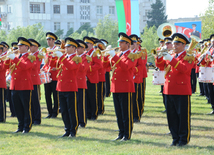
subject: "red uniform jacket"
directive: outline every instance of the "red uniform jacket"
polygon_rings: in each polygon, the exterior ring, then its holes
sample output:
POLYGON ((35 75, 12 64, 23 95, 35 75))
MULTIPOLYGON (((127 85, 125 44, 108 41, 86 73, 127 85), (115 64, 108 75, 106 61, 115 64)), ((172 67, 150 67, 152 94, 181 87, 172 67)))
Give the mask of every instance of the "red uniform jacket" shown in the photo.
POLYGON ((6 71, 4 63, 4 61, 0 61, 0 88, 7 88, 6 85, 6 71))
POLYGON ((86 54, 84 54, 80 57, 82 57, 82 62, 79 67, 77 74, 77 80, 78 88, 85 89, 87 89, 86 76, 87 71, 89 67, 89 63, 90 64, 86 58, 86 54))
POLYGON ((169 95, 191 95, 192 93, 190 81, 191 70, 194 64, 193 62, 191 63, 185 60, 183 60, 186 55, 186 51, 183 52, 183 53, 176 58, 172 58, 171 62, 163 60, 157 67, 158 67, 166 65, 171 65, 171 71, 170 71, 166 74, 163 93, 169 95))
MULTIPOLYGON (((155 66, 160 66, 158 64, 162 63, 163 60, 164 62, 163 57, 160 58, 156 57, 155 62, 155 66), (159 59, 159 60, 158 61, 158 59, 159 59)), ((158 67, 160 71, 164 71, 165 67, 166 66, 162 66, 158 67)))
POLYGON ((36 61, 34 61, 34 65, 32 69, 31 76, 32 81, 33 85, 40 85, 41 84, 40 75, 39 77, 41 62, 42 64, 42 59, 39 59, 38 56, 39 51, 38 51, 33 55, 36 56, 36 61))
POLYGON ((62 71, 59 75, 57 85, 56 90, 62 92, 76 92, 78 91, 77 80, 77 72, 80 65, 80 63, 76 64, 76 62, 72 61, 72 58, 77 55, 75 54, 74 54, 68 58, 64 55, 59 59, 59 63, 62 67, 62 71))
POLYGON ((104 66, 104 61, 102 55, 101 57, 101 65, 102 65, 100 69, 98 70, 99 82, 105 82, 105 78, 106 68, 104 66))
POLYGON ((196 56, 195 62, 196 64, 196 68, 195 73, 199 73, 199 67, 201 66, 197 66, 198 62, 199 62, 198 59, 201 55, 201 53, 198 53, 196 56))
MULTIPOLYGON (((57 68, 58 66, 58 57, 54 57, 49 55, 48 54, 47 52, 46 57, 48 60, 48 61, 43 67, 43 71, 44 69, 47 73, 49 71, 51 74, 52 81, 57 81, 57 77, 56 77, 58 73, 58 70, 55 70, 54 72, 53 68, 57 68)), ((57 47, 55 46, 51 49, 55 49, 57 47)), ((50 50, 50 48, 47 48, 47 50, 50 50)))
POLYGON ((111 61, 113 67, 116 62, 115 71, 114 69, 113 75, 111 81, 112 81, 111 86, 111 92, 116 93, 134 92, 135 92, 133 76, 133 69, 135 64, 132 60, 128 58, 128 56, 131 51, 129 49, 127 52, 120 57, 119 58, 120 53, 119 53, 112 58, 111 61))
POLYGON ((212 60, 211 62, 208 54, 206 54, 205 58, 202 60, 201 65, 203 67, 212 67, 212 60))
MULTIPOLYGON (((109 65, 105 66, 106 64, 106 63, 103 59, 103 66, 106 70, 106 72, 110 72, 111 70, 111 66, 109 65)), ((106 56, 103 57, 109 57, 110 55, 106 56)), ((109 62, 108 60, 107 62, 109 62)))
POLYGON ((27 53, 20 58, 20 59, 16 57, 15 58, 14 60, 10 60, 5 61, 6 70, 7 69, 8 69, 11 61, 11 65, 15 65, 14 71, 13 71, 11 76, 10 90, 33 90, 33 84, 31 78, 31 71, 34 64, 30 60, 28 57, 30 55, 27 53))
MULTIPOLYGON (((87 76, 88 80, 92 83, 99 83, 99 80, 98 71, 102 66, 101 59, 99 58, 95 55, 96 56, 92 56, 92 61, 89 66, 89 68, 87 72, 87 76)), ((91 56, 90 55, 93 51, 94 50, 93 47, 87 54, 87 55, 91 56)))
POLYGON ((143 58, 143 55, 142 57, 136 60, 136 63, 134 69, 133 67, 134 79, 134 83, 143 83, 143 69, 145 66, 143 58))

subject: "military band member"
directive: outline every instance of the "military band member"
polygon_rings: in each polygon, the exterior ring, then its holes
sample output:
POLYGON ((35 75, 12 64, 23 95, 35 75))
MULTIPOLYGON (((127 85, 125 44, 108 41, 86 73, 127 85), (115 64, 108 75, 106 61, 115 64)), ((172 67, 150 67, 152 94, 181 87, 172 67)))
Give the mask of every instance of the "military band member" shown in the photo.
POLYGON ((54 43, 55 46, 60 47, 61 45, 61 41, 60 40, 56 40, 54 43))
POLYGON ((10 60, 5 61, 5 64, 9 69, 10 61, 13 67, 13 71, 11 75, 11 79, 10 88, 12 96, 12 100, 14 104, 16 114, 19 122, 17 131, 14 132, 19 132, 28 133, 31 129, 32 125, 31 106, 31 95, 33 88, 33 84, 31 78, 31 72, 33 65, 33 60, 31 56, 29 56, 28 51, 31 45, 31 44, 27 39, 23 37, 19 37, 18 40, 18 45, 19 53, 20 53, 19 57, 15 57, 15 54, 11 52, 8 56, 7 56, 10 60))
POLYGON ((65 45, 65 50, 66 54, 63 55, 60 51, 55 52, 55 54, 59 59, 60 70, 58 74, 57 92, 58 90, 59 92, 60 106, 62 118, 65 126, 65 131, 64 135, 61 136, 63 137, 75 137, 76 135, 79 123, 78 121, 77 104, 77 93, 78 89, 77 82, 77 72, 81 62, 82 61, 76 58, 81 58, 76 56, 76 49, 80 46, 78 42, 71 38, 67 37, 65 40, 66 44, 65 45))
POLYGON ((94 41, 89 37, 84 37, 83 39, 85 43, 86 43, 88 47, 86 52, 87 58, 91 57, 92 59, 91 64, 90 62, 89 68, 87 72, 87 92, 87 118, 92 120, 96 120, 98 115, 98 107, 97 90, 97 85, 99 82, 98 69, 100 69, 102 65, 101 62, 101 61, 97 56, 96 52, 94 52, 94 47, 93 49, 94 41))
POLYGON ((79 127, 85 127, 87 123, 87 104, 86 91, 87 87, 86 78, 87 71, 89 67, 90 63, 90 61, 86 59, 86 54, 84 52, 88 47, 86 43, 84 41, 80 40, 76 40, 79 44, 80 45, 77 49, 77 55, 82 58, 82 62, 79 67, 77 74, 77 82, 78 86, 77 99, 78 111, 79 127))
MULTIPOLYGON (((52 81, 49 83, 44 84, 45 92, 45 96, 47 107, 48 112, 48 116, 45 118, 56 118, 59 113, 59 92, 56 91, 57 79, 57 77, 56 77, 58 73, 57 66, 58 68, 57 64, 58 58, 51 55, 48 55, 48 53, 51 54, 51 52, 47 52, 46 59, 46 63, 42 68, 41 70, 43 70, 47 72, 50 72, 52 81), (52 108, 52 101, 51 94, 53 94, 54 105, 52 108)), ((53 50, 57 47, 54 44, 55 40, 57 40, 57 36, 54 33, 48 32, 46 34, 47 43, 49 47, 47 50, 53 50)))
POLYGON ((31 77, 34 89, 33 88, 32 94, 31 107, 32 117, 32 121, 34 125, 38 125, 41 124, 41 112, 39 92, 39 86, 41 85, 40 76, 39 77, 41 63, 43 58, 42 57, 39 53, 38 47, 39 48, 41 46, 36 40, 32 39, 28 39, 31 43, 30 49, 31 55, 34 55, 36 59, 34 62, 33 69, 32 67, 31 77))
MULTIPOLYGON (((5 73, 6 75, 6 70, 4 66, 4 61, 2 60, 0 60, 0 79, 1 77, 0 86, 0 122, 6 122, 6 109, 5 96, 6 96, 5 94, 6 84, 6 80, 5 73)), ((0 56, 3 56, 3 49, 4 45, 0 43, 0 56)))
POLYGON ((133 127, 132 107, 132 103, 131 94, 136 90, 134 90, 133 69, 135 67, 135 63, 134 60, 129 58, 130 54, 130 45, 134 42, 132 42, 131 38, 124 33, 119 33, 119 41, 120 53, 116 54, 114 50, 112 50, 108 52, 112 58, 111 61, 113 67, 112 72, 113 77, 112 75, 111 91, 113 94, 113 98, 118 127, 119 127, 119 134, 117 138, 114 140, 118 140, 125 141, 130 139, 133 127))
MULTIPOLYGON (((136 122, 140 122, 141 116, 141 112, 143 104, 141 103, 143 103, 142 86, 141 88, 143 81, 142 74, 144 63, 141 57, 136 60, 135 61, 135 66, 133 70, 134 75, 133 76, 135 88, 135 92, 133 94, 132 92, 133 112, 133 121, 136 122)), ((138 44, 138 36, 134 34, 133 34, 129 36, 132 40, 133 41, 133 45, 131 45, 131 46, 132 53, 137 53, 139 48, 138 44)))
POLYGON ((182 146, 188 144, 190 140, 190 112, 191 114, 190 105, 190 96, 192 92, 191 89, 190 78, 191 70, 194 64, 189 58, 185 49, 185 45, 189 43, 188 38, 184 34, 180 33, 174 33, 172 36, 175 54, 172 56, 167 52, 163 52, 163 56, 164 60, 158 59, 158 67, 167 65, 166 72, 164 88, 165 100, 167 115, 168 124, 173 140, 171 146, 177 146, 175 145, 182 146))

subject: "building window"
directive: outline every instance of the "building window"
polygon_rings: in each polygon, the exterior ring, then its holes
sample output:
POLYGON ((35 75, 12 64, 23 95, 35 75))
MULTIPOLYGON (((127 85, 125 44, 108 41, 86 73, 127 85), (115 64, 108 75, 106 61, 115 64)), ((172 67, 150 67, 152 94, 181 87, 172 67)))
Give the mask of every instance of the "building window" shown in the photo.
POLYGON ((97 14, 103 14, 103 7, 101 6, 97 6, 97 14))
POLYGON ((73 5, 67 5, 67 14, 74 14, 73 5))
POLYGON ((60 29, 60 22, 54 22, 54 31, 58 31, 56 30, 60 29))
POLYGON ((80 19, 85 20, 90 20, 90 6, 80 6, 80 19))
POLYGON ((60 5, 53 5, 54 13, 55 14, 60 14, 60 5))
POLYGON ((80 3, 90 3, 90 0, 80 0, 80 3))
POLYGON ((72 22, 68 22, 67 25, 67 30, 71 29, 69 28, 74 28, 74 23, 72 22))
POLYGON ((80 26, 81 26, 87 23, 90 24, 90 22, 80 22, 80 26))
POLYGON ((109 6, 109 14, 110 14, 114 15, 115 13, 115 6, 109 6))
POLYGON ((13 6, 9 5, 8 4, 7 13, 11 13, 11 9, 12 7, 13 6))
POLYGON ((30 13, 40 13, 40 5, 38 4, 30 4, 30 13))

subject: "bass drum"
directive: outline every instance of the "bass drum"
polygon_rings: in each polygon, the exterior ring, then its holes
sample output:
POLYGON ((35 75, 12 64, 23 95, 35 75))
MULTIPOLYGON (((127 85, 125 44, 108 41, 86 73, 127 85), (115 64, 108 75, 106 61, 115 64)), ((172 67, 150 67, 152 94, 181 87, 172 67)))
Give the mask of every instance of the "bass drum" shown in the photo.
POLYGON ((6 83, 7 87, 10 87, 11 79, 11 74, 8 74, 6 77, 6 83))
POLYGON ((153 71, 153 82, 152 80, 153 85, 164 85, 165 81, 165 71, 153 71))
POLYGON ((53 80, 50 78, 51 73, 47 72, 42 72, 38 75, 40 76, 41 84, 44 84, 49 83, 53 80))

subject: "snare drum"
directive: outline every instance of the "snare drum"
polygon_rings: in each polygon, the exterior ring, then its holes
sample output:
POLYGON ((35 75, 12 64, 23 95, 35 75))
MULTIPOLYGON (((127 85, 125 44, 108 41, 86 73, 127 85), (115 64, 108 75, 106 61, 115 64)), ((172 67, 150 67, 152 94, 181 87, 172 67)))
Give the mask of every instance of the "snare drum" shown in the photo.
POLYGON ((213 83, 214 81, 214 76, 213 78, 214 73, 214 69, 211 67, 200 67, 199 70, 199 79, 198 77, 199 82, 208 83, 213 83))
POLYGON ((51 73, 47 72, 42 72, 38 75, 40 76, 41 84, 44 84, 49 83, 53 80, 50 78, 51 73))
POLYGON ((164 85, 165 79, 165 71, 153 71, 153 82, 152 80, 153 85, 164 85))
POLYGON ((6 77, 6 83, 7 87, 10 87, 11 79, 11 74, 8 74, 6 77))

